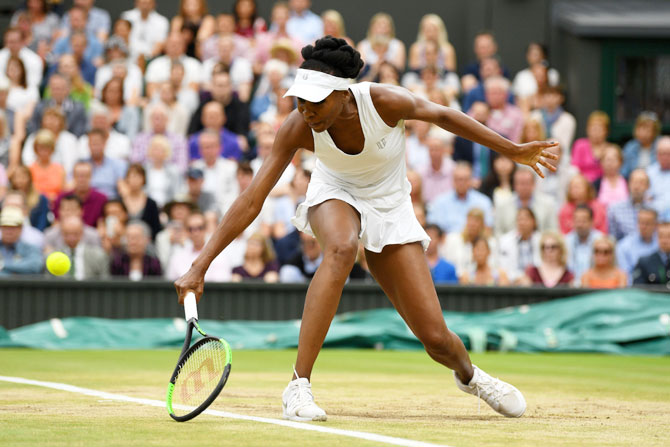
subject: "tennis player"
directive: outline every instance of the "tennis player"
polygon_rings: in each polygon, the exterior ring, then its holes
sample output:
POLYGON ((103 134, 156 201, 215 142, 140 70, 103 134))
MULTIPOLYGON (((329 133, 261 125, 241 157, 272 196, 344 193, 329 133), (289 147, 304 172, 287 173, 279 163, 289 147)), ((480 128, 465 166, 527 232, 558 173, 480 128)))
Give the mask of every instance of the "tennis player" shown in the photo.
POLYGON ((434 360, 453 370, 457 386, 465 392, 479 396, 496 411, 508 417, 520 417, 527 407, 523 395, 513 386, 491 376, 472 364, 462 341, 446 326, 424 253, 430 239, 415 217, 410 199, 410 186, 406 177, 404 120, 423 120, 490 148, 519 163, 529 165, 541 176, 540 166, 556 170, 546 159, 557 159, 548 149, 557 143, 541 142, 514 144, 461 112, 423 100, 403 88, 366 82, 353 83, 363 65, 360 54, 343 40, 327 36, 302 49, 303 62, 287 95, 297 97, 298 106, 279 129, 273 148, 251 184, 236 200, 188 272, 174 283, 181 301, 189 289, 199 298, 203 291, 205 273, 213 259, 255 219, 269 193, 299 148, 315 151, 317 161, 304 202, 299 205, 293 221, 298 230, 315 236, 323 249, 323 260, 308 288, 303 314, 293 378, 283 393, 283 414, 286 419, 301 421, 326 421, 326 413, 314 402, 310 381, 312 369, 337 308, 343 287, 355 261, 359 238, 364 245, 367 261, 371 272, 404 320, 434 360))

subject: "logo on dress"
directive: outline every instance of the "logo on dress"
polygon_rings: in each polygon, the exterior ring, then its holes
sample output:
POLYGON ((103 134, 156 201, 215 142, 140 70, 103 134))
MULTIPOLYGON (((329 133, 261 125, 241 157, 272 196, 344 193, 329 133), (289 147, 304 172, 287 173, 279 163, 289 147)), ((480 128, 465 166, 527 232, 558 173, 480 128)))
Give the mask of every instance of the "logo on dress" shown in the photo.
POLYGON ((308 78, 308 74, 303 74, 302 77, 303 80, 307 80, 308 78))
POLYGON ((376 146, 377 144, 378 149, 384 149, 384 148, 386 144, 386 139, 384 138, 380 139, 382 140, 377 141, 376 146))

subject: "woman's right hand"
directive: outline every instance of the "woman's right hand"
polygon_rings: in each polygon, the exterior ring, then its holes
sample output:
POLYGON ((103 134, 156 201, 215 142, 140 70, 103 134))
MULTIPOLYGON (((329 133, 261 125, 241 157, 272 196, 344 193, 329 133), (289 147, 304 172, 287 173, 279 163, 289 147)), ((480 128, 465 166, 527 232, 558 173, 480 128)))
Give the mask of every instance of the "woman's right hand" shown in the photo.
POLYGON ((192 266, 188 271, 174 282, 175 287, 178 295, 178 302, 183 305, 184 298, 189 291, 195 292, 196 300, 198 303, 203 293, 204 285, 204 276, 205 272, 192 266))

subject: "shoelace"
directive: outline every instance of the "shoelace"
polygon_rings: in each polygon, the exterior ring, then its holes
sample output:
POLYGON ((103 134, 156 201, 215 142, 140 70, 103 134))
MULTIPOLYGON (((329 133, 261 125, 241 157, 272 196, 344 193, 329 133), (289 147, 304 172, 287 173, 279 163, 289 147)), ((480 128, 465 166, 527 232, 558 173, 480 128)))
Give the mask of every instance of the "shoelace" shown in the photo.
POLYGON ((480 415, 481 403, 481 399, 482 393, 485 397, 485 400, 490 404, 489 400, 492 399, 497 403, 501 397, 503 397, 509 390, 506 391, 503 382, 496 378, 493 378, 489 376, 483 376, 478 382, 474 384, 477 391, 478 401, 478 415, 480 415))
MULTIPOLYGON (((297 392, 294 408, 300 408, 307 404, 312 404, 314 399, 311 390, 311 385, 308 381, 305 385, 305 383, 300 382, 295 385, 297 388, 297 392)), ((293 368, 296 379, 301 379, 294 367, 293 368)))

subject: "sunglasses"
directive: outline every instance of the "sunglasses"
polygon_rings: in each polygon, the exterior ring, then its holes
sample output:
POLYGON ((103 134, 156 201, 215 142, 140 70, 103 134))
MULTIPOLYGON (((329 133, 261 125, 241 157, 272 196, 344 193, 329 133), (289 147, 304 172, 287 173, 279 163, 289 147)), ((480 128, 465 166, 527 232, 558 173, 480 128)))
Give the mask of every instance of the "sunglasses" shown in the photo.
POLYGON ((596 254, 600 254, 609 255, 613 253, 614 252, 610 249, 594 249, 594 253, 596 254))
POLYGON ((205 227, 204 225, 202 226, 200 226, 188 227, 188 231, 192 233, 198 231, 204 231, 205 227))
POLYGON ((542 250, 558 250, 560 247, 560 245, 556 244, 542 244, 541 247, 542 250))

